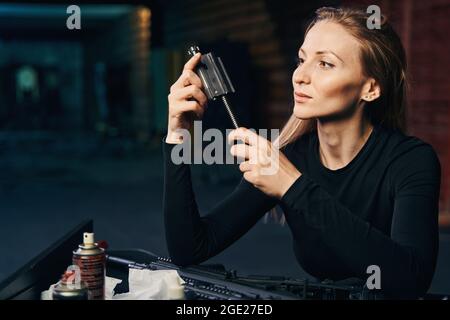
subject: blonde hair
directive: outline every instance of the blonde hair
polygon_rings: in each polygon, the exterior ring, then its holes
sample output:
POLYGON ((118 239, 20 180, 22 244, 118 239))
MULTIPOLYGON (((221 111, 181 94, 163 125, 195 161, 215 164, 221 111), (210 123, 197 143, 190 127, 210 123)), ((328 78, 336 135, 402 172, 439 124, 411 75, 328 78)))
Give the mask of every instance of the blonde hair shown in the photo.
MULTIPOLYGON (((407 92, 406 61, 405 51, 399 37, 387 20, 385 16, 381 16, 380 29, 368 29, 367 22, 369 15, 364 10, 349 8, 342 8, 322 7, 315 11, 316 15, 305 31, 305 36, 314 25, 321 21, 327 21, 336 23, 342 26, 360 42, 360 58, 364 75, 375 79, 381 87, 381 94, 379 98, 371 102, 367 102, 364 107, 364 116, 368 118, 373 125, 381 125, 390 129, 396 129, 404 132, 406 128, 406 96, 407 92)), ((291 115, 274 144, 277 148, 281 148, 295 141, 305 134, 316 130, 317 119, 311 119, 301 120, 291 115)), ((272 215, 277 220, 277 211, 271 210, 272 215)), ((283 222, 285 217, 281 217, 283 222)))

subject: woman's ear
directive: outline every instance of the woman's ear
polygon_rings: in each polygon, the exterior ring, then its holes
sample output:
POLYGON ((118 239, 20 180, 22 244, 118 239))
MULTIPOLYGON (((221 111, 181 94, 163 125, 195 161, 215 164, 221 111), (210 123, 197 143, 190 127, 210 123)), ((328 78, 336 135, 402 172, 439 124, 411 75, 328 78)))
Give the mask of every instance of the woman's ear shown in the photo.
POLYGON ((381 93, 381 89, 378 83, 375 79, 371 78, 370 78, 368 79, 367 79, 363 87, 363 89, 361 93, 361 100, 368 102, 374 101, 375 100, 380 97, 381 93))

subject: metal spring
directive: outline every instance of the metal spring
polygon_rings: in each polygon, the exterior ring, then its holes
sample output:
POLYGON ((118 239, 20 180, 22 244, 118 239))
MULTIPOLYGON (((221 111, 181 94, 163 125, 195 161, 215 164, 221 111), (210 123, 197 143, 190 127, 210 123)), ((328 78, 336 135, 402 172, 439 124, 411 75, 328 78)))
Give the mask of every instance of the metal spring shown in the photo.
POLYGON ((228 102, 225 96, 221 96, 221 98, 230 117, 233 124, 236 129, 238 128, 238 125, 234 115, 232 112, 231 107, 230 107, 228 102))

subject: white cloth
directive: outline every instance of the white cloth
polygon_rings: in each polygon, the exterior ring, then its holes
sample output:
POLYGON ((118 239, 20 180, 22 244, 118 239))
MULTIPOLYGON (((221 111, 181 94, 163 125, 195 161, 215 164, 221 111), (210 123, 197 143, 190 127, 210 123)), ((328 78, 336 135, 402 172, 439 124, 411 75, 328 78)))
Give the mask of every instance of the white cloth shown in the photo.
MULTIPOLYGON (((121 280, 106 276, 105 279, 105 300, 159 300, 182 299, 184 298, 183 289, 184 291, 184 281, 178 274, 176 270, 156 270, 156 271, 144 269, 143 270, 130 268, 129 271, 129 292, 115 295, 114 288, 123 281, 121 280)), ((41 300, 52 300, 53 288, 56 284, 52 284, 49 289, 41 293, 41 300)))
POLYGON ((182 285, 185 283, 175 270, 156 270, 156 271, 144 269, 143 270, 130 268, 129 273, 129 292, 112 296, 112 300, 159 300, 180 299, 179 293, 183 290, 184 286, 182 285))

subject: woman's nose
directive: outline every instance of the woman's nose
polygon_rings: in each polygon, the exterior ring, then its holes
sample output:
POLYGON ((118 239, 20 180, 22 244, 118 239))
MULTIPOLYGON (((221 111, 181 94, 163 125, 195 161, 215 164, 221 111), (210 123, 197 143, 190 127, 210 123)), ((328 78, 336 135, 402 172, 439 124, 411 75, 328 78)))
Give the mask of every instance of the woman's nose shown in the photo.
POLYGON ((310 83, 311 79, 308 68, 303 64, 296 68, 293 74, 293 80, 294 82, 299 84, 304 83, 310 83))

